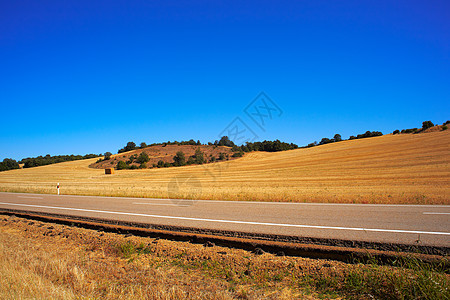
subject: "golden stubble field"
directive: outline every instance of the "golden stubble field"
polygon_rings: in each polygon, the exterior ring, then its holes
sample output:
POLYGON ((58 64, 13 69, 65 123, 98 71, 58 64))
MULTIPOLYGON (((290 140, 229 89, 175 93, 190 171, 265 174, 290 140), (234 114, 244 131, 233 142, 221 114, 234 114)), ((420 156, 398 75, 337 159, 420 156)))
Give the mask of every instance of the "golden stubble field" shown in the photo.
POLYGON ((56 193, 56 184, 60 182, 62 194, 146 197, 168 198, 169 197, 230 200, 271 201, 366 203, 450 204, 450 131, 444 131, 419 134, 389 135, 358 140, 347 141, 310 148, 274 153, 256 152, 248 153, 242 158, 231 161, 202 165, 157 169, 116 171, 115 175, 104 175, 104 170, 88 168, 96 159, 63 163, 28 169, 13 170, 0 173, 0 191, 19 192, 56 193))

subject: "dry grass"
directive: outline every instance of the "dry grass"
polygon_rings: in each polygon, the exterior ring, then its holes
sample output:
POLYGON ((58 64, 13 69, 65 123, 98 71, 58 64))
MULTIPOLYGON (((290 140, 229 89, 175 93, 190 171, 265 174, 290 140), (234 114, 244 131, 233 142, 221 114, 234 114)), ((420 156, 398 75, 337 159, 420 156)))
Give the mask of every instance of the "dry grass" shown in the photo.
POLYGON ((0 173, 0 191, 50 193, 55 193, 57 181, 61 183, 61 193, 66 194, 168 198, 168 184, 174 177, 197 178, 201 188, 192 193, 192 188, 188 185, 180 187, 175 196, 181 198, 193 196, 200 199, 312 202, 446 204, 449 204, 450 186, 450 130, 420 134, 390 135, 380 137, 340 142, 307 149, 301 149, 275 153, 256 152, 247 154, 242 158, 231 161, 197 166, 143 170, 122 170, 113 175, 103 175, 104 171, 88 168, 96 159, 63 163, 29 169, 15 170, 0 173))
POLYGON ((246 251, 215 246, 207 247, 196 244, 144 237, 128 236, 91 230, 0 215, 0 299, 186 299, 309 299, 313 298, 398 299, 446 299, 450 298, 449 282, 450 276, 437 268, 426 267, 413 260, 407 262, 409 268, 359 264, 354 265, 333 261, 308 259, 299 257, 286 257, 269 254, 256 255, 246 251))

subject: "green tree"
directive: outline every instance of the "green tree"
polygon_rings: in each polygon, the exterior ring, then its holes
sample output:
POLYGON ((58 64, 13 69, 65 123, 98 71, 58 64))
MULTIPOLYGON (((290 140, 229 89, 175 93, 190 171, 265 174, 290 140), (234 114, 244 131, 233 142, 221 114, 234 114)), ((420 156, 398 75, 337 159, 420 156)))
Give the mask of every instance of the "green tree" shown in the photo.
POLYGON ((333 140, 334 138, 335 143, 336 142, 342 141, 342 138, 340 134, 335 134, 333 140))
POLYGON ((244 154, 244 152, 236 152, 231 156, 234 157, 242 157, 244 154))
POLYGON ((186 160, 185 155, 182 151, 178 151, 174 157, 173 158, 174 162, 174 166, 182 166, 186 165, 186 160))
POLYGON ((128 165, 123 161, 119 161, 117 164, 116 169, 117 167, 117 171, 118 170, 128 169, 128 165))
POLYGON ((110 152, 106 152, 104 155, 104 160, 108 160, 111 159, 112 153, 110 152))
POLYGON ((140 148, 142 149, 148 147, 148 146, 145 142, 141 142, 140 144, 140 148))
POLYGON ((319 144, 321 145, 331 143, 332 141, 328 138, 322 138, 322 139, 319 144))
POLYGON ((218 146, 226 146, 231 147, 235 144, 227 137, 229 136, 223 136, 218 143, 218 146))
POLYGON ((434 126, 434 124, 430 121, 424 121, 422 124, 422 129, 424 130, 434 126))
POLYGON ((133 142, 128 142, 125 148, 126 152, 127 151, 135 150, 136 148, 136 144, 133 142))
POLYGON ((19 169, 20 167, 16 160, 8 158, 6 158, 2 161, 4 162, 0 162, 0 171, 5 171, 15 169, 19 169))
POLYGON ((194 159, 196 164, 201 164, 205 163, 204 153, 199 149, 201 148, 197 148, 195 152, 194 159))
POLYGON ((149 162, 150 160, 150 159, 147 153, 143 152, 142 151, 136 160, 136 162, 141 164, 144 163, 149 162))

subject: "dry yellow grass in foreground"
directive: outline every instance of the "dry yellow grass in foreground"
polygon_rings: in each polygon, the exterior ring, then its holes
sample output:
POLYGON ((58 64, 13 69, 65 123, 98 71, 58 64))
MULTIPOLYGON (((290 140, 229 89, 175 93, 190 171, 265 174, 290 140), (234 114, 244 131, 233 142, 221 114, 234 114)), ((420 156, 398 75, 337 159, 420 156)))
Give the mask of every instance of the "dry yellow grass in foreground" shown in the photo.
POLYGON ((348 264, 340 262, 306 258, 277 256, 266 253, 259 255, 246 251, 215 246, 205 247, 199 244, 117 234, 25 219, 0 214, 0 299, 292 299, 332 298, 377 299, 447 299, 450 295, 449 276, 440 267, 434 268, 414 260, 406 261, 407 265, 400 263, 398 267, 381 266, 376 264, 348 264))
POLYGON ((310 202, 379 203, 450 204, 450 130, 446 131, 417 134, 393 135, 334 143, 307 149, 302 149, 273 153, 256 152, 247 154, 242 158, 236 160, 205 165, 144 170, 122 170, 113 175, 104 175, 103 170, 92 169, 87 166, 97 159, 63 163, 29 169, 15 170, 0 173, 0 191, 51 193, 56 193, 56 183, 60 181, 62 194, 147 197, 169 198, 169 183, 175 178, 181 178, 182 185, 170 188, 170 197, 208 199, 310 202), (187 180, 183 185, 183 178, 187 180))

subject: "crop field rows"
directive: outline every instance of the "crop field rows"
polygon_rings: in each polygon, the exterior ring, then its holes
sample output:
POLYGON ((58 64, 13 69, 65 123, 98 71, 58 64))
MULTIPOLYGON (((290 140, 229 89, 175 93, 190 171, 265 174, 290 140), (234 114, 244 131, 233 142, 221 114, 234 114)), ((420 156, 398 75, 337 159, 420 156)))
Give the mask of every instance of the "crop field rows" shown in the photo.
POLYGON ((105 175, 104 170, 88 168, 97 158, 26 169, 14 170, 0 173, 0 191, 13 192, 56 193, 56 183, 61 184, 61 194, 166 198, 170 197, 225 200, 309 202, 374 203, 449 204, 450 186, 450 131, 442 131, 423 134, 387 135, 379 137, 340 142, 306 149, 300 149, 274 153, 260 152, 251 152, 236 160, 192 166, 138 170, 121 170, 112 175, 105 175), (177 179, 179 184, 175 190, 170 188, 170 183, 177 179))

